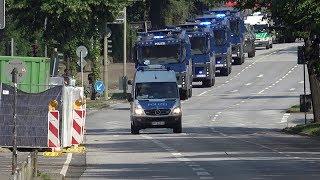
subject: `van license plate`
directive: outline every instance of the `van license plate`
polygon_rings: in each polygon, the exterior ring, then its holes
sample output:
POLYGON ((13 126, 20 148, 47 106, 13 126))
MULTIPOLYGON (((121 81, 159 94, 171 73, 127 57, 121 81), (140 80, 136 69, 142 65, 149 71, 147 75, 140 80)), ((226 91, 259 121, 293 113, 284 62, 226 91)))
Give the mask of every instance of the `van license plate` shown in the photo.
POLYGON ((165 125, 165 122, 161 121, 156 121, 158 122, 152 122, 152 125, 158 126, 162 125, 165 125))

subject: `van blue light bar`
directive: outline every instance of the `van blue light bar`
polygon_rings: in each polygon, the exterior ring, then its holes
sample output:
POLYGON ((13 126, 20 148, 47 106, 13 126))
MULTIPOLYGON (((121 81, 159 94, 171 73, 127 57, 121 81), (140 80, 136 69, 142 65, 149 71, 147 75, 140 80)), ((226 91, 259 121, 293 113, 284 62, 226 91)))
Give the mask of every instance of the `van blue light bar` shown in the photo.
POLYGON ((211 25, 213 23, 209 22, 201 22, 200 25, 211 25))

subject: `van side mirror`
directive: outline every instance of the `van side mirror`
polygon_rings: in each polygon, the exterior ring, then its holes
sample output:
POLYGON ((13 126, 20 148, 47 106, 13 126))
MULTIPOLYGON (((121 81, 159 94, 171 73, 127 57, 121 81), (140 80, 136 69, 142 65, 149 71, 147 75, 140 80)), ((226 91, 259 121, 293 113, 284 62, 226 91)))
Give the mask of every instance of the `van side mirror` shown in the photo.
POLYGON ((127 97, 128 102, 133 102, 133 98, 131 93, 129 93, 128 92, 127 97))

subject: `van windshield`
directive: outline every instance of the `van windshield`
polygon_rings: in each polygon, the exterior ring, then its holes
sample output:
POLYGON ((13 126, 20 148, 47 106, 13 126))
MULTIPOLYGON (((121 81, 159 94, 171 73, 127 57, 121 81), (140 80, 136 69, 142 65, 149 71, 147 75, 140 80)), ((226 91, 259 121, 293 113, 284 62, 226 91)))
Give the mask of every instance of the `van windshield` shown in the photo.
POLYGON ((136 91, 135 95, 137 100, 152 99, 168 99, 179 98, 178 94, 178 90, 177 85, 175 82, 151 82, 149 83, 137 83, 136 86, 136 91))

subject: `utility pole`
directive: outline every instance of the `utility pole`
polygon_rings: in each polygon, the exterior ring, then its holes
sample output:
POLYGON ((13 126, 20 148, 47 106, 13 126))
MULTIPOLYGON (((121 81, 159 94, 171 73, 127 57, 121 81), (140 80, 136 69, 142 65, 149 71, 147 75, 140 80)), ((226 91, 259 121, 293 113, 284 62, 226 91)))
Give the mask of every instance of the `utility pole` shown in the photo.
POLYGON ((12 80, 14 87, 13 104, 13 143, 12 160, 12 174, 14 174, 16 172, 17 168, 17 132, 16 127, 17 115, 16 111, 17 101, 17 86, 18 76, 18 72, 17 68, 14 68, 12 72, 12 80))
POLYGON ((104 83, 106 87, 105 91, 104 92, 104 96, 107 101, 108 99, 108 80, 109 82, 108 77, 108 37, 107 33, 105 33, 104 38, 104 69, 103 74, 104 72, 103 77, 104 83))
POLYGON ((123 24, 124 30, 123 28, 124 32, 123 45, 123 59, 124 57, 123 62, 123 91, 125 95, 127 92, 127 66, 126 62, 127 60, 127 46, 126 42, 127 34, 127 18, 126 7, 124 7, 123 12, 123 24))

